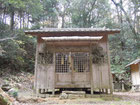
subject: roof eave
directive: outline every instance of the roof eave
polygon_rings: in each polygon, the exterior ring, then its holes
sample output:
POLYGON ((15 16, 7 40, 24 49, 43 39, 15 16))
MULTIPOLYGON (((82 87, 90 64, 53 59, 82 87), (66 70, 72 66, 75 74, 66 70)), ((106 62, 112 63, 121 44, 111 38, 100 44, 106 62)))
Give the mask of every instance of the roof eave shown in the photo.
POLYGON ((139 63, 140 63, 140 59, 137 59, 133 61, 125 66, 126 67, 133 65, 135 65, 139 63))
POLYGON ((25 35, 26 34, 34 36, 50 36, 48 35, 53 36, 53 35, 56 36, 63 36, 64 33, 66 36, 75 36, 75 34, 79 33, 79 36, 83 36, 86 34, 84 33, 89 34, 86 36, 99 35, 108 35, 117 34, 121 32, 118 30, 115 31, 62 31, 48 32, 42 32, 44 31, 40 32, 37 32, 25 31, 25 35), (59 35, 56 35, 57 34, 59 35))

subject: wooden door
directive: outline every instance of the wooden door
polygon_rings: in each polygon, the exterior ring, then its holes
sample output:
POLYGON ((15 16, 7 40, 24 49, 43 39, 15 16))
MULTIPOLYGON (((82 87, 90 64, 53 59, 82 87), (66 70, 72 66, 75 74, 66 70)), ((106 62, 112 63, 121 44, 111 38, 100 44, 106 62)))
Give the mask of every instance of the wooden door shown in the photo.
POLYGON ((90 83, 90 68, 88 67, 90 67, 89 63, 90 65, 89 60, 89 53, 87 52, 72 52, 71 56, 72 62, 72 83, 73 83, 75 87, 89 87, 90 83))
POLYGON ((66 88, 73 88, 88 87, 90 84, 90 79, 89 62, 89 53, 87 52, 65 52, 61 53, 63 52, 58 53, 60 52, 56 53, 55 66, 56 78, 55 82, 56 80, 56 85, 57 87, 66 88))

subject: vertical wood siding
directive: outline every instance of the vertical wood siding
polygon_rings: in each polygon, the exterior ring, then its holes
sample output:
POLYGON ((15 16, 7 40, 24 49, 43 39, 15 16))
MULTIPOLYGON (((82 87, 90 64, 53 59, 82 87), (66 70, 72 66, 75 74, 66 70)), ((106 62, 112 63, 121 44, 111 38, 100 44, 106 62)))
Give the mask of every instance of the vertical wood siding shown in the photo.
MULTIPOLYGON (((102 88, 106 89, 110 89, 111 86, 109 86, 113 84, 111 83, 110 85, 110 79, 109 81, 110 77, 109 73, 110 75, 109 69, 110 71, 109 66, 109 64, 107 63, 109 63, 107 59, 106 62, 102 64, 92 64, 92 68, 93 80, 93 86, 96 90, 97 88, 100 89, 104 89, 102 88)), ((104 35, 103 39, 99 42, 99 45, 103 48, 104 52, 106 52, 108 58, 108 52, 109 54, 107 47, 108 47, 107 42, 107 36, 105 37, 104 35)))
MULTIPOLYGON (((55 67, 54 64, 40 64, 36 63, 36 65, 35 72, 36 70, 35 75, 35 88, 38 89, 47 89, 45 90, 50 89, 48 90, 54 89, 55 86, 54 85, 55 80, 53 79, 55 79, 54 74, 55 67)), ((44 52, 43 49, 44 45, 45 47, 45 43, 38 43, 38 46, 37 51, 38 51, 36 55, 37 56, 36 59, 37 59, 36 62, 38 61, 38 54, 42 52, 43 53, 44 52)))
MULTIPOLYGON (((56 80, 59 80, 59 82, 68 81, 68 82, 70 81, 66 79, 68 79, 66 75, 62 76, 65 78, 60 78, 56 75, 55 74, 55 61, 54 61, 53 60, 53 64, 46 64, 48 65, 43 64, 39 64, 37 63, 38 59, 38 53, 43 52, 43 47, 44 47, 46 43, 40 40, 38 40, 36 55, 35 72, 35 88, 38 89, 54 89, 56 84, 57 84, 55 80, 56 77, 56 80)), ((92 75, 89 74, 82 78, 86 78, 89 77, 88 79, 91 78, 90 82, 91 81, 92 81, 91 85, 92 85, 94 89, 111 89, 112 85, 112 84, 111 80, 112 81, 110 77, 111 73, 110 75, 110 65, 108 60, 105 60, 107 61, 103 64, 93 64, 92 62, 92 72, 91 70, 92 75), (90 77, 91 76, 92 76, 94 77, 90 77)), ((109 55, 107 40, 107 35, 105 35, 102 40, 98 43, 103 49, 107 54, 107 59, 109 55)), ((81 77, 74 77, 75 81, 80 78, 81 77)), ((55 52, 55 50, 53 55, 54 59, 55 60, 55 52)), ((81 81, 80 83, 80 80, 78 85, 80 85, 81 81)))
POLYGON ((131 67, 131 71, 132 83, 134 85, 140 85, 140 77, 139 68, 139 64, 134 65, 136 64, 134 64, 129 67, 131 67))

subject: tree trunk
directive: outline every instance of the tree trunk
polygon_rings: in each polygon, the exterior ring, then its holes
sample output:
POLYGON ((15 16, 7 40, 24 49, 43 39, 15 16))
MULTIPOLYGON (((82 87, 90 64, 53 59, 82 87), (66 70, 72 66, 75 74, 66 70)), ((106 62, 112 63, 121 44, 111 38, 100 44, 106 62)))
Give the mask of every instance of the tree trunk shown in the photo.
POLYGON ((123 7, 120 3, 117 3, 113 0, 111 0, 117 8, 118 6, 124 14, 127 22, 128 22, 128 24, 133 34, 136 41, 136 46, 138 46, 139 39, 138 35, 140 34, 136 32, 135 28, 132 24, 132 22, 129 16, 123 7))
POLYGON ((3 13, 3 20, 2 18, 3 24, 5 22, 5 18, 6 8, 4 8, 3 13))
POLYGON ((137 39, 137 35, 138 35, 135 30, 131 22, 131 20, 128 15, 127 13, 122 6, 123 5, 121 5, 117 3, 113 0, 111 1, 116 5, 114 6, 119 6, 119 7, 124 14, 128 23, 129 23, 129 26, 131 30, 135 36, 136 40, 137 39))
POLYGON ((27 28, 29 28, 29 24, 30 14, 28 12, 28 17, 27 24, 27 28))
POLYGON ((21 23, 22 25, 21 15, 19 16, 20 20, 20 30, 22 26, 21 23))
POLYGON ((12 31, 14 28, 14 12, 13 8, 11 12, 11 16, 10 25, 12 27, 10 27, 12 31))
POLYGON ((62 26, 60 27, 64 28, 65 21, 64 18, 66 16, 62 15, 62 26))
POLYGON ((25 18, 23 13, 23 28, 24 30, 25 22, 25 18))

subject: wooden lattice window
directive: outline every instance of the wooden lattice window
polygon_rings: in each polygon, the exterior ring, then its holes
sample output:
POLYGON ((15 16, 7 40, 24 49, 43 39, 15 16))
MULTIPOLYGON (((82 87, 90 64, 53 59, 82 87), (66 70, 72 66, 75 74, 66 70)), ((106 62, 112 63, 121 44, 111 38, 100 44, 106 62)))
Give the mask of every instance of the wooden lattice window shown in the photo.
POLYGON ((48 52, 43 53, 39 53, 38 63, 41 64, 53 64, 53 53, 46 51, 48 52))
POLYGON ((89 70, 89 53, 79 52, 75 52, 77 53, 72 53, 73 63, 73 68, 75 72, 88 72, 89 70))
POLYGON ((56 61, 55 66, 56 64, 55 69, 56 67, 56 72, 65 73, 65 72, 69 72, 70 68, 69 67, 69 54, 67 53, 56 53, 56 61))
POLYGON ((55 62, 56 60, 55 64, 55 68, 56 72, 60 73, 75 72, 89 72, 89 53, 81 52, 70 52, 68 53, 56 53, 56 57, 55 60, 56 58, 55 62))

